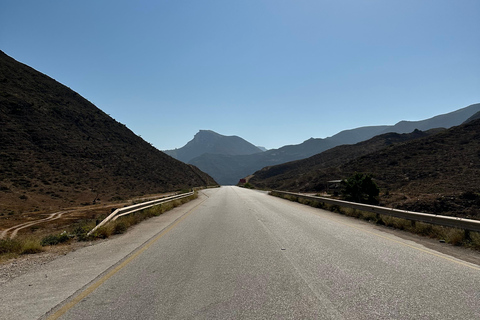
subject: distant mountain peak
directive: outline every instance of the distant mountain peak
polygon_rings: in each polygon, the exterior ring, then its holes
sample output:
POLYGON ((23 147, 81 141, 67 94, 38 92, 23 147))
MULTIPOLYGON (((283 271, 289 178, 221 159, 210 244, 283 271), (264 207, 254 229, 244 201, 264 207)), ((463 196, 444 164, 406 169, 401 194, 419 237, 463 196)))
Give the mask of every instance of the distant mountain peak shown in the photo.
POLYGON ((177 159, 187 163, 191 160, 204 154, 236 155, 247 155, 264 152, 259 148, 247 141, 237 136, 228 136, 222 135, 211 130, 206 130, 202 129, 197 132, 193 139, 189 141, 186 145, 178 149, 172 150, 164 150, 165 153, 177 159))
POLYGON ((201 129, 196 135, 204 135, 209 134, 221 136, 221 135, 212 130, 205 130, 201 129))

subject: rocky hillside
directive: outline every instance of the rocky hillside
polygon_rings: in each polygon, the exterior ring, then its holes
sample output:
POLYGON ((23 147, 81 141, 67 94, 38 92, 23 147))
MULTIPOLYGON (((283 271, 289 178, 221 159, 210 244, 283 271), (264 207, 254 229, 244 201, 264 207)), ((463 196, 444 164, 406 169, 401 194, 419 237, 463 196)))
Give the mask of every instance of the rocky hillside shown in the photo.
POLYGON ((94 201, 136 196, 214 184, 213 179, 196 168, 174 159, 159 151, 136 135, 124 125, 117 122, 74 91, 43 74, 17 61, 0 51, 0 214, 50 208, 56 208, 94 201))
POLYGON ((266 167, 254 173, 249 182, 254 185, 261 188, 288 190, 301 190, 314 189, 319 190, 325 188, 325 182, 319 185, 312 186, 310 180, 316 172, 330 168, 335 168, 365 155, 372 153, 392 145, 428 136, 437 132, 442 129, 436 130, 433 129, 427 132, 416 130, 409 134, 387 133, 353 145, 344 145, 338 146, 308 158, 273 166, 266 167))
MULTIPOLYGON (((480 120, 473 120, 468 123, 409 141, 397 142, 377 150, 359 155, 345 161, 329 164, 327 160, 333 158, 327 153, 301 163, 295 163, 265 169, 256 173, 251 183, 258 186, 310 192, 325 191, 328 181, 347 178, 356 172, 371 173, 382 190, 381 201, 384 205, 416 211, 480 218, 480 120), (315 161, 327 163, 309 168, 315 161), (285 166, 295 167, 292 170, 285 166)), ((335 150, 340 155, 342 149, 335 150)))
POLYGON ((247 155, 264 152, 262 150, 245 140, 237 136, 225 136, 210 130, 200 130, 194 137, 194 138, 181 148, 172 150, 165 150, 164 152, 173 157, 186 163, 197 157, 206 154, 238 155, 247 155))

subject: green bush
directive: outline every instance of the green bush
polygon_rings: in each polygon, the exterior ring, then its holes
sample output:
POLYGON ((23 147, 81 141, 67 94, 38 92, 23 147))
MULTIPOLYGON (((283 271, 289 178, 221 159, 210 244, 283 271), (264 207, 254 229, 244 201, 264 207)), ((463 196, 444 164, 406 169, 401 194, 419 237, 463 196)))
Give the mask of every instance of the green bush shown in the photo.
POLYGON ((65 231, 57 235, 49 235, 43 238, 40 243, 42 247, 43 246, 56 245, 58 244, 67 242, 72 237, 65 231))
POLYGON ((345 180, 342 180, 342 194, 345 200, 359 203, 374 204, 378 204, 379 189, 375 182, 372 180, 372 176, 368 174, 356 173, 354 175, 345 180))
POLYGON ((88 224, 84 222, 83 222, 79 224, 73 229, 73 234, 77 239, 79 241, 86 241, 90 238, 87 235, 90 230, 92 230, 95 225, 94 222, 92 222, 88 224))

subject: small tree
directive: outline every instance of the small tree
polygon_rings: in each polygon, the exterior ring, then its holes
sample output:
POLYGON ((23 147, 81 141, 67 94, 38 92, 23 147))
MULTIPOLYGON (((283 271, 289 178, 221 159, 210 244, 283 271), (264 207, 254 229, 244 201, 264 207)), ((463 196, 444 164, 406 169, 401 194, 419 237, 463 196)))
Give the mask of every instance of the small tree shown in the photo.
POLYGON ((372 176, 369 174, 355 173, 354 175, 345 180, 342 180, 342 194, 345 200, 355 202, 371 204, 378 204, 379 189, 376 183, 372 180, 372 176))

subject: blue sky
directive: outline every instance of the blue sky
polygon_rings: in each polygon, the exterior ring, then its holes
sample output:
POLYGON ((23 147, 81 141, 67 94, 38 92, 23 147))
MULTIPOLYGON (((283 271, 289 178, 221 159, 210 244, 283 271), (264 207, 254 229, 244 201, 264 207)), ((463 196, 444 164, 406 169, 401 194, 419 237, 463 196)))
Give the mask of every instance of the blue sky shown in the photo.
POLYGON ((71 88, 161 150, 184 146, 199 129, 209 129, 225 135, 238 135, 255 144, 271 148, 300 143, 311 137, 324 138, 346 129, 369 125, 393 124, 401 120, 420 120, 461 108, 480 101, 480 0, 456 0, 393 1, 381 0, 330 1, 282 0, 211 0, 130 1, 2 0, 0 4, 0 50, 71 88))

